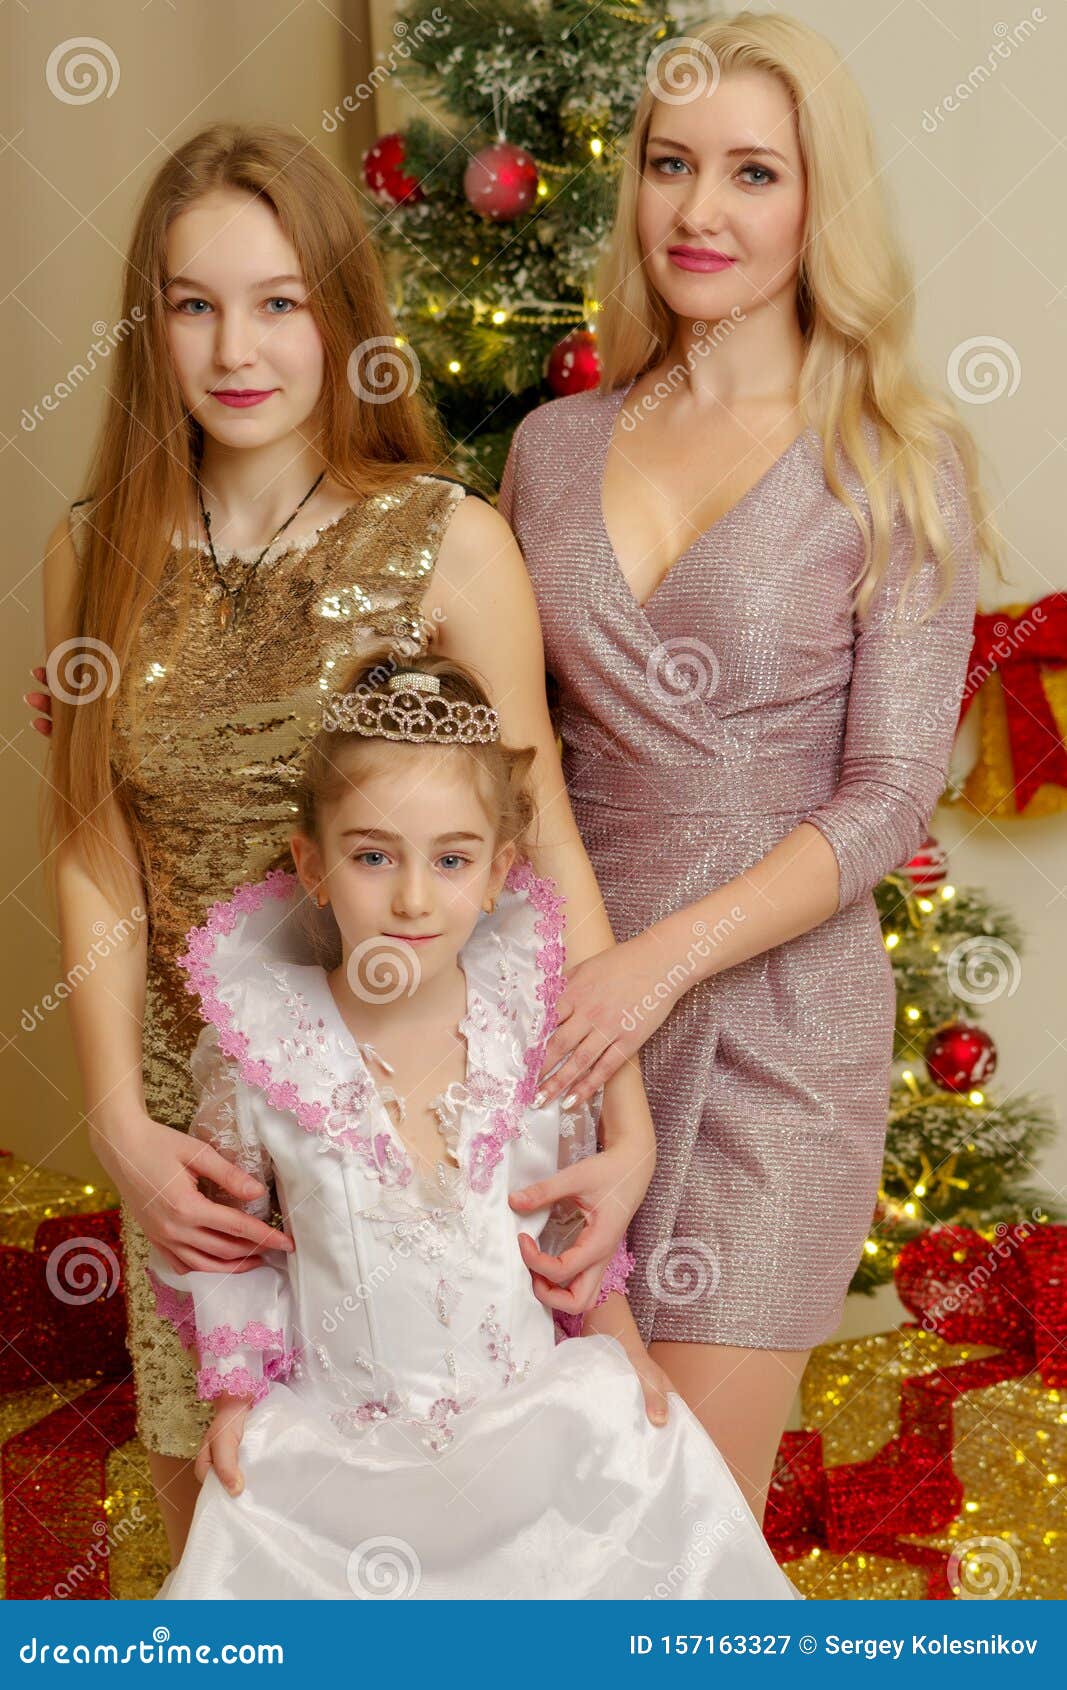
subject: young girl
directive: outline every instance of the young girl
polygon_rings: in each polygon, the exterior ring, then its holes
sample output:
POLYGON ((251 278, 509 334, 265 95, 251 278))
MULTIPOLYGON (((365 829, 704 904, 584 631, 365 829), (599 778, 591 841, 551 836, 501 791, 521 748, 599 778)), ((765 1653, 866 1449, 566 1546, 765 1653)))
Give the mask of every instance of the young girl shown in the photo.
MULTIPOLYGON (((437 658, 403 669, 372 656, 328 703, 304 761, 292 874, 278 869, 214 907, 180 959, 205 1021, 193 1058, 201 1098, 191 1132, 273 1190, 296 1250, 243 1274, 177 1273, 153 1250, 146 1270, 162 1313, 199 1354, 198 1394, 217 1405, 195 1466, 203 1482, 186 1550, 158 1594, 168 1598, 623 1598, 794 1598, 730 1472, 690 1409, 673 1394, 665 1429, 650 1426, 632 1363, 641 1347, 635 1332, 557 1339, 552 1312, 535 1296, 517 1239, 526 1225, 554 1252, 577 1217, 560 1206, 519 1219, 508 1204, 508 1189, 538 1181, 597 1149, 590 1106, 534 1105, 538 1074, 563 982, 563 900, 520 852, 534 809, 526 778, 535 751, 507 748, 486 695, 469 671, 437 658)), ((242 1206, 266 1221, 270 1197, 242 1206)))

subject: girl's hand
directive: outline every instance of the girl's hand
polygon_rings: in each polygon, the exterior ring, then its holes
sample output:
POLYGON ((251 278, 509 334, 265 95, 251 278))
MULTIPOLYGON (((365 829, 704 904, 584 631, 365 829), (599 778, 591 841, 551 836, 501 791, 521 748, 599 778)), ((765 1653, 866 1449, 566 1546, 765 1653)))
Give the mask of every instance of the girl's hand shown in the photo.
POLYGON ((597 1332, 615 1337, 622 1345, 641 1382, 647 1417, 655 1425, 665 1425, 669 1414, 668 1395, 678 1392, 666 1372, 651 1358, 641 1338, 628 1301, 622 1293, 614 1292, 602 1304, 586 1313, 583 1319, 582 1338, 597 1332))
MULTIPOLYGON (((644 1196, 650 1175, 646 1166, 621 1145, 581 1159, 541 1181, 509 1193, 509 1204, 520 1213, 552 1205, 562 1199, 570 1199, 583 1215, 586 1223, 574 1243, 558 1256, 545 1253, 529 1233, 519 1233, 520 1254, 531 1273, 535 1295, 545 1306, 574 1314, 592 1308, 605 1271, 644 1196)), ((655 1148, 651 1140, 647 1161, 654 1166, 655 1148)))
POLYGON ((561 1095, 580 1103, 592 1097, 663 1022, 695 975, 678 969, 647 930, 632 939, 586 959, 567 972, 565 989, 558 1001, 558 1023, 548 1043, 540 1076, 539 1106, 561 1095), (563 1058, 563 1064, 549 1079, 544 1078, 563 1058))
POLYGON ((218 1399, 219 1405, 212 1421, 206 1430, 194 1464, 194 1472, 199 1482, 203 1483, 209 1469, 213 1468, 220 1480, 233 1495, 239 1495, 244 1488, 244 1479, 237 1463, 238 1450, 243 1436, 245 1423, 251 1404, 250 1399, 224 1395, 218 1399))
POLYGON ((47 737, 52 734, 52 695, 47 689, 46 669, 42 666, 31 670, 31 675, 45 687, 44 692, 31 692, 23 695, 24 702, 32 708, 42 713, 39 717, 35 717, 32 724, 35 729, 47 737))
POLYGON ((232 1196, 234 1203, 250 1201, 266 1192, 263 1183, 236 1167, 211 1146, 140 1112, 115 1124, 106 1132, 90 1131, 91 1146, 124 1198, 134 1219, 168 1264, 179 1272, 243 1272, 262 1265, 261 1249, 295 1248, 289 1235, 228 1204, 212 1201, 199 1190, 198 1178, 205 1178, 232 1196))

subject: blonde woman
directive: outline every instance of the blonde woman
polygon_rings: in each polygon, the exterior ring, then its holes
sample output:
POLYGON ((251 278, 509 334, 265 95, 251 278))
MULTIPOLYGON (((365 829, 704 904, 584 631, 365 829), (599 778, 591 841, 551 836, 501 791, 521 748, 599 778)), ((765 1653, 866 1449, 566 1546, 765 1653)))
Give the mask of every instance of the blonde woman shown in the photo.
POLYGON ((885 207, 864 99, 832 46, 789 16, 743 14, 711 22, 652 62, 623 156, 617 213, 599 284, 601 390, 553 401, 524 418, 514 437, 500 498, 533 579, 558 707, 569 796, 620 944, 572 969, 545 1062, 545 1095, 584 1098, 639 1049, 658 1142, 657 1170, 628 1237, 637 1259, 628 1294, 643 1339, 725 1454, 754 1510, 761 1515, 776 1447, 811 1346, 832 1337, 872 1219, 884 1153, 895 1003, 872 887, 917 848, 944 783, 969 653, 981 554, 998 560, 967 430, 912 369, 912 285, 885 207))
MULTIPOLYGON (((510 742, 536 748, 532 779, 538 812, 531 855, 567 896, 566 952, 572 962, 613 943, 610 928, 566 799, 545 698, 543 656, 533 595, 513 538, 491 505, 436 471, 447 451, 421 395, 404 382, 378 386, 373 357, 396 346, 381 273, 350 187, 302 137, 269 126, 209 126, 170 155, 144 194, 126 261, 122 341, 88 488, 51 535, 44 567, 47 676, 56 723, 50 746, 51 855, 65 961, 73 965, 124 917, 137 934, 80 984, 69 1005, 93 1149, 121 1192, 126 1294, 140 1436, 146 1446, 174 1560, 180 1555, 199 1490, 193 1466, 212 1412, 196 1395, 195 1360, 156 1311, 145 1268, 150 1243, 174 1272, 247 1272, 293 1241, 249 1212, 263 1194, 259 1181, 186 1133, 196 1104, 189 1059, 201 1025, 178 964, 186 933, 217 902, 288 854, 301 755, 341 670, 368 642, 388 638, 400 662, 433 653, 467 663, 482 676, 510 742)), ((551 1180, 551 1198, 573 1195, 588 1219, 579 1240, 534 1283, 540 1301, 573 1314, 590 1305, 654 1165, 651 1125, 636 1061, 604 1094, 604 1154, 551 1180)), ((642 1375, 650 1417, 665 1410, 665 1382, 644 1354, 618 1294, 604 1302, 642 1375)))

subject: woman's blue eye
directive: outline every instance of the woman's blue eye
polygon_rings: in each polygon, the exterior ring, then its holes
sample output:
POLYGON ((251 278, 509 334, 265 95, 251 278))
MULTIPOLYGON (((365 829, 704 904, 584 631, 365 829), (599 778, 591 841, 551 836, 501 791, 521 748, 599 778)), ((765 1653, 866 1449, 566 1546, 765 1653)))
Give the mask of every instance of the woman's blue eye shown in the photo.
POLYGON ((356 854, 354 861, 362 861, 368 857, 384 857, 385 853, 374 850, 367 850, 356 854))
POLYGON ((189 312, 185 311, 185 307, 191 305, 205 305, 209 303, 201 299, 190 298, 178 302, 175 308, 178 312, 191 315, 203 314, 199 312, 189 312))
POLYGON ((458 864, 463 864, 469 860, 462 855, 457 853, 445 853, 441 860, 443 861, 447 858, 451 858, 452 861, 458 864))
MULTIPOLYGON (((685 165, 685 161, 675 155, 665 155, 658 158, 653 161, 653 168, 658 170, 662 165, 672 163, 681 164, 685 165)), ((673 174, 676 172, 667 172, 667 174, 673 174)))
MULTIPOLYGON (((743 171, 747 172, 754 171, 760 173, 769 183, 777 180, 776 174, 763 167, 755 165, 743 167, 743 171)), ((762 184, 752 184, 755 185, 764 185, 762 184)))
MULTIPOLYGON (((298 302, 283 296, 277 296, 268 301, 268 304, 279 304, 296 309, 298 302)), ((292 314, 288 311, 277 313, 268 313, 281 315, 286 314, 292 314)))

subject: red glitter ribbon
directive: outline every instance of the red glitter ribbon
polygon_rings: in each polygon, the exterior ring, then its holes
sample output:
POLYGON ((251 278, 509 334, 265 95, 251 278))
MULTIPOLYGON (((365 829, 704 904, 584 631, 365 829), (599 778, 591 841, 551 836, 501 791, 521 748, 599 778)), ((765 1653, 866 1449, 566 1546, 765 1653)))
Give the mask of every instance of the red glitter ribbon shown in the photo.
POLYGON ((966 1227, 936 1228, 902 1248, 894 1275, 900 1300, 920 1319, 903 1327, 922 1326, 951 1344, 998 1345, 997 1355, 937 1368, 901 1382, 899 1431, 871 1461, 826 1467, 819 1431, 789 1432, 783 1437, 768 1499, 766 1534, 780 1562, 805 1554, 818 1545, 834 1554, 877 1554, 926 1568, 926 1598, 948 1599, 955 1595, 945 1574, 950 1557, 939 1549, 903 1542, 901 1535, 924 1536, 939 1531, 960 1513, 964 1492, 952 1464, 954 1402, 962 1393, 1037 1371, 1049 1388, 1067 1383, 1067 1226, 1000 1226, 992 1242, 966 1227))
POLYGON ((108 1521, 104 1511, 108 1454, 135 1435, 135 1400, 125 1339, 126 1317, 122 1286, 123 1263, 117 1210, 50 1218, 37 1227, 32 1250, 0 1246, 0 1389, 19 1390, 69 1380, 102 1380, 8 1440, 0 1453, 0 1488, 2 1496, 7 1599, 108 1599, 108 1521))
POLYGON ((960 723, 988 674, 994 671, 1000 675, 1004 696, 1016 811, 1021 812, 1040 786, 1048 782, 1067 787, 1067 752, 1041 680, 1042 667, 1060 668, 1067 663, 1067 592, 1052 592, 1017 616, 1003 611, 975 616, 974 640, 960 712, 960 723))

